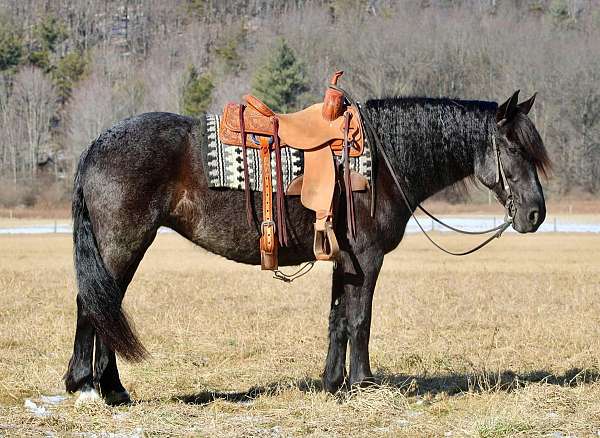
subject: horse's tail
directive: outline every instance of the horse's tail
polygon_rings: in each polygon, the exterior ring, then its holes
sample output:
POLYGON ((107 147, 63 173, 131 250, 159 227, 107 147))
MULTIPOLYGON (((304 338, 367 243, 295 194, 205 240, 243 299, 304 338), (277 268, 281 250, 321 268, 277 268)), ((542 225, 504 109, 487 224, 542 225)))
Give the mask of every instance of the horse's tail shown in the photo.
POLYGON ((82 174, 86 152, 80 160, 75 178, 72 208, 75 267, 78 287, 78 299, 83 311, 91 322, 96 332, 106 344, 110 348, 127 361, 139 361, 147 357, 147 352, 141 342, 137 337, 124 312, 121 307, 123 295, 123 290, 108 271, 100 254, 83 192, 82 181, 82 174))

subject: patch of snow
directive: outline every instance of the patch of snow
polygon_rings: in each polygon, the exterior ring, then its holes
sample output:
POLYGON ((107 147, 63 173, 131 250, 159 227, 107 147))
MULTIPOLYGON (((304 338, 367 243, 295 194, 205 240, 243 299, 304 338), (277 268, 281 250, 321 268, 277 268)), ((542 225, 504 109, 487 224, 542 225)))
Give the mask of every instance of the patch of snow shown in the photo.
POLYGON ((45 395, 40 396, 40 401, 45 404, 50 405, 57 405, 61 403, 67 399, 67 397, 62 395, 53 395, 49 396, 45 395))
POLYGON ((557 431, 550 433, 548 436, 552 438, 575 438, 575 436, 570 435, 566 435, 559 431, 557 431))
POLYGON ((143 438, 144 435, 142 427, 136 427, 133 431, 129 432, 119 432, 115 433, 103 431, 97 433, 91 432, 84 432, 77 435, 86 438, 143 438))
POLYGON ((416 411, 407 411, 406 414, 407 416, 412 417, 418 417, 424 414, 422 413, 424 412, 416 411))
POLYGON ((43 406, 39 406, 35 403, 29 399, 26 399, 24 403, 24 407, 36 416, 39 417, 45 417, 51 415, 49 411, 43 406))
POLYGON ((409 425, 409 421, 405 419, 397 419, 395 422, 397 426, 402 427, 407 427, 409 425))
MULTIPOLYGON (((54 225, 50 224, 51 225, 34 225, 22 227, 16 227, 0 228, 0 234, 10 235, 19 234, 72 234, 72 226, 68 224, 58 224, 54 225)), ((160 227, 157 233, 173 233, 174 231, 165 227, 160 227)))
POLYGON ((278 437, 283 436, 283 432, 281 427, 279 426, 275 426, 269 429, 258 429, 259 435, 260 436, 274 437, 278 437))

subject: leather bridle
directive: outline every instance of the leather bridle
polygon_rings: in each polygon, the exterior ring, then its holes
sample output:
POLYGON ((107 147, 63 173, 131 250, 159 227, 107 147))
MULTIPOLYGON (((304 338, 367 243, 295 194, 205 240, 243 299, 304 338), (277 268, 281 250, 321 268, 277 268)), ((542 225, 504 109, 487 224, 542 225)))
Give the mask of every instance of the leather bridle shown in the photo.
MULTIPOLYGON (((420 229, 429 241, 436 247, 447 254, 455 256, 463 256, 473 253, 487 245, 493 240, 500 237, 505 230, 512 224, 516 211, 513 200, 512 192, 505 174, 499 150, 496 143, 496 132, 492 138, 492 147, 495 155, 496 165, 496 176, 495 185, 501 184, 507 195, 506 202, 502 203, 506 211, 504 222, 499 226, 483 231, 470 231, 458 229, 447 224, 436 217, 419 204, 413 208, 399 180, 392 167, 391 162, 373 125, 369 116, 352 96, 351 94, 338 87, 330 85, 330 87, 341 91, 350 104, 355 106, 359 109, 366 133, 367 140, 372 148, 372 156, 376 158, 376 152, 379 152, 397 187, 408 210, 420 229), (416 207, 434 221, 450 230, 463 234, 472 235, 481 235, 493 233, 489 238, 469 250, 461 252, 455 252, 448 250, 433 240, 415 215, 416 207)), ((375 184, 373 183, 371 189, 371 216, 374 216, 375 184)), ((499 121, 497 128, 502 125, 503 121, 499 121)))
MULTIPOLYGON (((502 202, 496 194, 494 193, 499 203, 503 204, 506 211, 506 216, 512 220, 515 216, 516 212, 516 208, 511 189, 506 176, 502 162, 500 152, 497 146, 496 139, 496 135, 493 135, 492 142, 493 151, 496 158, 496 170, 495 185, 500 184, 507 195, 506 201, 502 202)), ((499 122, 498 126, 500 126, 499 122)))

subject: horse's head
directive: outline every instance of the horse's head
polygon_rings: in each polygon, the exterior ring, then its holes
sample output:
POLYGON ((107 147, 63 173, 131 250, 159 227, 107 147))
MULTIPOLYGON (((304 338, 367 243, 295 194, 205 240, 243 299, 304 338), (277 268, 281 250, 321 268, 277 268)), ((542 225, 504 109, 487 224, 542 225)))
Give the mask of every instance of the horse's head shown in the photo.
POLYGON ((518 90, 505 102, 499 106, 496 115, 496 129, 494 133, 490 153, 486 153, 476 168, 477 178, 487 187, 495 193, 499 201, 506 207, 513 219, 513 228, 520 233, 535 232, 545 219, 546 211, 543 191, 538 176, 538 171, 545 175, 550 166, 550 161, 539 133, 527 115, 535 101, 535 93, 530 99, 518 104, 518 90))

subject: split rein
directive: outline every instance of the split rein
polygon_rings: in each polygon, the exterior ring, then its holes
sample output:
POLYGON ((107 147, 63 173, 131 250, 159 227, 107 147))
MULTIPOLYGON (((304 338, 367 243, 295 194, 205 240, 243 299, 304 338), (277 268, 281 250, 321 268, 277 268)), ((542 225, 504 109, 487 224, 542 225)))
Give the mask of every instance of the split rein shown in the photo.
MULTIPOLYGON (((406 206, 419 228, 430 242, 437 248, 447 254, 455 256, 464 256, 475 252, 484 247, 493 240, 500 237, 507 228, 512 224, 514 215, 513 213, 514 205, 512 199, 512 194, 505 175, 499 151, 496 144, 496 139, 494 135, 492 139, 493 148, 496 160, 496 183, 502 183, 504 189, 508 195, 507 200, 504 206, 506 210, 505 221, 500 225, 493 228, 481 231, 471 231, 458 229, 444 222, 436 217, 419 204, 417 204, 417 208, 434 221, 439 224, 448 229, 461 234, 470 235, 483 235, 494 233, 486 240, 469 250, 461 252, 456 252, 448 250, 436 242, 428 233, 415 215, 416 208, 412 207, 404 190, 392 166, 389 158, 383 147, 380 139, 368 115, 364 112, 359 104, 349 93, 342 89, 331 84, 330 87, 342 92, 350 104, 358 109, 365 129, 368 142, 372 145, 374 150, 371 156, 376 157, 375 151, 379 151, 401 195, 406 206)), ((372 193, 372 204, 371 213, 373 216, 373 211, 374 193, 372 193)))
MULTIPOLYGON (((483 248, 496 238, 500 238, 504 231, 513 224, 514 208, 512 194, 504 170, 494 135, 492 139, 493 150, 496 160, 496 184, 502 183, 505 191, 508 195, 504 206, 506 211, 505 219, 503 223, 495 227, 481 231, 461 230, 446 223, 436 217, 419 204, 413 208, 392 166, 389 158, 383 147, 380 139, 368 115, 351 95, 346 91, 334 85, 329 85, 329 87, 342 93, 348 102, 358 110, 361 117, 367 140, 373 149, 372 153, 373 161, 376 156, 376 151, 379 151, 399 191, 406 206, 419 228, 431 244, 446 254, 454 256, 463 256, 471 254, 483 248), (454 232, 466 235, 485 235, 494 233, 484 241, 469 250, 457 252, 446 249, 434 240, 425 229, 415 214, 417 208, 434 221, 444 227, 454 232)), ((273 278, 289 283, 300 277, 305 275, 313 268, 315 261, 305 262, 296 272, 287 275, 278 269, 274 273, 273 278)), ((374 214, 375 190, 374 183, 371 189, 371 217, 374 214)))

